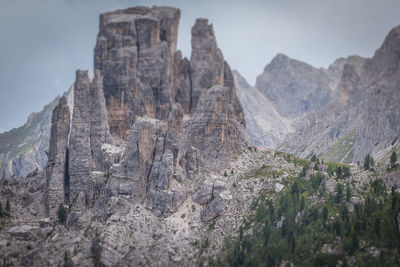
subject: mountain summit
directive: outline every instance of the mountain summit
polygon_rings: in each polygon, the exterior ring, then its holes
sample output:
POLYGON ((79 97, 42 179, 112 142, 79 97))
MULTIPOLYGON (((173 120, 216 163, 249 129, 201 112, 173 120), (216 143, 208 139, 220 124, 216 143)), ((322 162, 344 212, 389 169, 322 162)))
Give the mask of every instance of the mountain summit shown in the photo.
POLYGON ((100 29, 94 55, 94 79, 89 78, 87 71, 77 71, 72 102, 69 106, 65 98, 61 100, 53 115, 47 176, 47 213, 53 219, 59 204, 73 204, 76 199, 83 198, 88 207, 96 207, 96 213, 107 214, 107 203, 111 197, 127 196, 134 202, 142 203, 156 214, 166 216, 172 214, 188 196, 190 184, 202 170, 212 171, 225 167, 229 160, 247 146, 244 115, 234 87, 232 72, 217 46, 212 26, 204 19, 198 19, 192 29, 192 53, 190 61, 181 57, 181 52, 176 50, 176 46, 180 13, 178 9, 166 7, 136 7, 100 15, 100 29))

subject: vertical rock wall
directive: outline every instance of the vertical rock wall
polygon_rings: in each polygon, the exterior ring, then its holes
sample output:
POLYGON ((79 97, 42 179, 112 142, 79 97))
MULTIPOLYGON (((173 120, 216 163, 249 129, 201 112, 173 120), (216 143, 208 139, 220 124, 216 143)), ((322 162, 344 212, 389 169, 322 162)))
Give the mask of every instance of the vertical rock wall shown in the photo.
POLYGON ((69 180, 68 173, 68 160, 67 147, 68 137, 70 130, 70 113, 65 96, 60 99, 59 105, 54 109, 52 117, 51 137, 49 149, 48 162, 45 171, 47 181, 46 184, 47 186, 45 195, 46 211, 49 217, 56 218, 56 212, 60 203, 64 203, 66 194, 68 194, 68 184, 69 180))
MULTIPOLYGON (((178 27, 180 13, 178 9, 166 7, 138 7, 102 14, 100 18, 100 29, 94 54, 94 79, 90 80, 87 71, 77 71, 74 93, 71 128, 68 144, 63 147, 69 158, 64 164, 70 184, 65 186, 69 203, 73 206, 77 198, 81 204, 84 198, 85 205, 96 205, 96 210, 104 216, 107 200, 112 196, 123 195, 134 201, 143 203, 156 214, 166 216, 174 212, 187 196, 188 179, 194 179, 201 169, 217 170, 226 166, 232 156, 241 152, 248 143, 245 132, 245 122, 242 108, 236 95, 232 72, 217 46, 212 26, 204 19, 198 19, 192 30, 192 53, 191 60, 182 57, 181 52, 176 50, 178 27)), ((73 222, 80 216, 74 213, 73 222)))

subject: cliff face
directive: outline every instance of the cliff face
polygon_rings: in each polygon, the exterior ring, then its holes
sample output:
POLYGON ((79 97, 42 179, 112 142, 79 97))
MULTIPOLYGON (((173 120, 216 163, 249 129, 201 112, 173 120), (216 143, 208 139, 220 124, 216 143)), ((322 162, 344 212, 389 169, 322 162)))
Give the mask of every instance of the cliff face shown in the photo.
POLYGON ((58 97, 45 106, 42 111, 33 113, 29 117, 27 123, 20 127, 0 134, 0 177, 8 178, 14 175, 20 177, 22 177, 34 172, 36 169, 39 173, 46 166, 47 156, 45 152, 48 148, 50 136, 51 120, 52 111, 59 101, 59 97, 58 97))
MULTIPOLYGON (((100 28, 94 55, 94 78, 90 80, 87 71, 77 71, 70 106, 63 100, 55 110, 53 116, 49 163, 47 167, 47 201, 49 216, 53 217, 58 204, 63 202, 72 204, 81 199, 86 206, 94 206, 97 216, 108 216, 107 205, 110 197, 127 196, 133 203, 140 202, 156 214, 167 216, 174 212, 189 195, 189 186, 202 170, 215 171, 225 167, 233 156, 241 152, 248 144, 245 129, 244 113, 237 97, 231 70, 217 46, 212 26, 204 19, 198 19, 192 29, 192 53, 190 61, 182 57, 180 51, 176 51, 177 32, 180 13, 178 9, 166 7, 138 7, 102 14, 100 18, 100 28), (52 191, 65 194, 54 199, 52 191), (66 120, 69 111, 70 121, 66 120)), ((78 210, 71 213, 69 221, 79 225, 80 214, 78 210)))
POLYGON ((286 140, 280 148, 285 151, 290 151, 302 157, 309 157, 314 154, 330 161, 353 162, 361 161, 367 153, 371 153, 379 157, 384 156, 386 151, 390 150, 395 143, 400 131, 399 125, 400 111, 398 107, 400 82, 399 78, 399 49, 400 45, 399 38, 399 26, 390 32, 382 45, 371 59, 367 59, 360 67, 347 63, 343 67, 341 79, 338 85, 338 93, 336 98, 322 110, 307 117, 299 128, 293 135, 289 135, 286 140))
POLYGON ((257 88, 250 86, 244 78, 237 71, 233 71, 235 83, 237 89, 237 93, 244 110, 246 121, 246 129, 255 146, 261 146, 271 148, 275 148, 278 144, 282 142, 287 134, 293 131, 289 118, 282 117, 276 109, 275 105, 262 93, 257 88))
MULTIPOLYGON (((325 128, 313 131, 309 127, 313 118, 320 118, 322 124, 327 123, 331 120, 331 112, 325 112, 333 107, 337 110, 345 109, 359 100, 357 90, 353 90, 355 85, 350 78, 351 75, 360 75, 365 58, 354 56, 338 59, 326 69, 322 68, 319 69, 297 60, 292 59, 282 54, 278 54, 265 68, 263 73, 257 77, 256 87, 251 87, 239 73, 234 73, 236 86, 238 90, 238 95, 244 108, 247 122, 247 130, 255 145, 284 150, 305 157, 309 157, 313 154, 311 150, 316 148, 309 143, 319 141, 319 135, 326 135, 325 128), (345 108, 341 103, 347 103, 345 108), (346 90, 340 88, 348 86, 346 90), (342 77, 348 80, 343 80, 342 77)), ((333 144, 331 139, 325 145, 319 145, 319 151, 325 151, 333 144)))
POLYGON ((334 92, 334 88, 330 87, 328 75, 321 69, 315 68, 307 64, 290 58, 282 54, 278 54, 265 68, 264 71, 257 79, 255 87, 261 91, 270 101, 274 103, 279 113, 284 117, 291 119, 295 119, 311 113, 324 107, 332 99, 334 92))

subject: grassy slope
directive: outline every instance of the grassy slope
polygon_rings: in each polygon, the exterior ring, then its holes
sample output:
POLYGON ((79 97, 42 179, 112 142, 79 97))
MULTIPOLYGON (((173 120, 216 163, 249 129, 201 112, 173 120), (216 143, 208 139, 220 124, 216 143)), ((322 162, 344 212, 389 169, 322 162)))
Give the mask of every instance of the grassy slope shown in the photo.
POLYGON ((43 110, 37 113, 32 114, 29 121, 22 126, 0 134, 0 154, 7 155, 4 161, 0 161, 0 168, 3 168, 9 161, 14 159, 21 155, 26 153, 42 140, 49 143, 49 132, 45 129, 49 127, 51 118, 52 111, 58 102, 59 97, 58 97, 43 108, 43 110))

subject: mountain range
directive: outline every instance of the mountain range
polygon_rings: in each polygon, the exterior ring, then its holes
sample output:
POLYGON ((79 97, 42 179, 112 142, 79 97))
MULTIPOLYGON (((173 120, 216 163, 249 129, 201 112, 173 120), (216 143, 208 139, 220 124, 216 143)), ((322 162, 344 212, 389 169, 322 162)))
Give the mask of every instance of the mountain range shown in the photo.
POLYGON ((31 114, 27 123, 19 128, 0 134, 0 164, 2 176, 0 190, 0 253, 4 265, 65 266, 115 266, 148 265, 152 266, 199 265, 219 266, 266 265, 361 265, 369 261, 389 265, 398 262, 400 214, 400 170, 397 165, 398 139, 400 128, 400 26, 393 29, 371 59, 354 56, 338 59, 327 68, 316 68, 280 53, 266 66, 253 87, 237 70, 232 70, 218 47, 213 25, 206 19, 197 19, 191 30, 191 57, 186 59, 177 48, 180 9, 154 6, 129 8, 101 14, 94 56, 94 72, 92 76, 85 70, 77 70, 72 88, 36 113, 31 114))

